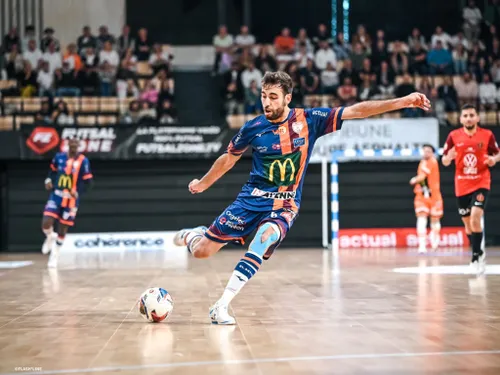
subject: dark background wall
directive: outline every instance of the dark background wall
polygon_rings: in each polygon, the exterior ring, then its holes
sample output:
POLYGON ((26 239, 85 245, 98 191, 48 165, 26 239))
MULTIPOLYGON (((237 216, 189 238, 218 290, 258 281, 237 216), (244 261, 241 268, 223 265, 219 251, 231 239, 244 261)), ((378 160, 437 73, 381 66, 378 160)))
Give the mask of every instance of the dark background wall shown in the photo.
MULTIPOLYGON (((180 228, 203 224, 208 225, 236 196, 247 179, 252 164, 249 159, 242 159, 233 170, 211 189, 200 195, 191 195, 186 188, 191 179, 201 176, 211 164, 212 160, 188 161, 152 161, 130 162, 92 161, 96 182, 95 189, 85 197, 78 213, 77 224, 72 232, 147 231, 176 230, 180 228)), ((415 225, 412 188, 408 184, 409 179, 416 173, 417 162, 357 162, 340 164, 340 216, 341 228, 398 227, 411 227, 415 225)), ((11 251, 38 251, 44 238, 40 230, 41 213, 48 196, 42 185, 47 171, 47 162, 31 161, 4 164, 3 181, 7 183, 6 201, 7 249, 11 251)), ((310 165, 304 188, 303 204, 299 217, 283 246, 304 247, 321 246, 321 165, 310 165)), ((442 188, 445 204, 444 226, 460 225, 453 193, 453 168, 442 168, 442 188)), ((493 189, 488 208, 486 232, 490 242, 495 240, 494 235, 500 221, 500 189, 493 189)), ((495 173, 493 185, 500 186, 500 175, 495 173)))

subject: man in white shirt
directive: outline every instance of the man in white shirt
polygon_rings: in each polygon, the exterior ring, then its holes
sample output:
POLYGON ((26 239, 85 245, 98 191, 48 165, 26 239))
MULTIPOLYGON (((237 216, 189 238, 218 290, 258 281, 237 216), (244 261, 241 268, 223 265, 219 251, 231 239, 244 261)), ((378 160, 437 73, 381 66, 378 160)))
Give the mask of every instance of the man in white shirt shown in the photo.
POLYGON ((42 59, 42 53, 36 46, 36 41, 33 39, 28 42, 28 48, 23 54, 23 59, 29 61, 31 65, 33 70, 37 70, 38 68, 38 64, 40 59, 42 59))
POLYGON ((335 52, 329 46, 327 41, 320 41, 320 49, 316 52, 315 61, 316 67, 320 70, 326 69, 327 63, 331 63, 335 69, 337 63, 336 56, 335 52))
POLYGON ((470 43, 469 42, 465 37, 463 32, 458 32, 452 39, 451 43, 454 49, 455 48, 461 44, 464 48, 465 50, 470 51, 471 47, 470 43))
POLYGON ((449 49, 449 45, 450 45, 452 41, 450 35, 444 32, 442 28, 438 26, 437 25, 435 34, 432 36, 431 41, 431 48, 435 48, 438 41, 441 41, 442 44, 444 49, 449 49))
POLYGON ((244 25, 240 27, 240 34, 236 37, 235 41, 236 45, 240 48, 251 48, 255 45, 256 41, 255 36, 251 34, 250 35, 248 26, 244 25))
POLYGON ((479 36, 481 27, 482 15, 480 9, 476 5, 474 0, 469 0, 467 5, 463 10, 463 17, 464 21, 463 28, 465 33, 468 40, 472 41, 476 41, 479 36))
POLYGON ((243 71, 242 74, 241 78, 244 88, 250 88, 251 83, 252 81, 256 81, 259 88, 261 83, 262 78, 262 74, 260 70, 256 69, 254 64, 253 62, 248 65, 248 68, 243 71))
POLYGON ((487 74, 483 74, 483 82, 479 84, 479 96, 482 110, 495 110, 497 91, 495 84, 491 82, 490 76, 487 74))
POLYGON ((234 44, 234 40, 232 35, 228 34, 227 29, 225 25, 221 25, 219 28, 219 33, 213 37, 213 45, 215 48, 215 60, 214 64, 213 73, 214 74, 218 73, 220 63, 224 54, 230 53, 232 49, 234 44))
POLYGON ((45 61, 42 61, 40 70, 37 77, 37 82, 39 85, 39 97, 48 96, 52 96, 52 88, 54 80, 54 75, 50 72, 49 67, 49 63, 45 61))
POLYGON ((56 45, 55 43, 51 43, 48 48, 48 51, 43 54, 42 59, 47 62, 48 62, 49 66, 49 70, 51 74, 57 69, 62 68, 62 58, 60 53, 56 51, 56 45))
POLYGON ((110 41, 106 41, 105 43, 104 41, 104 48, 99 53, 99 60, 100 64, 102 64, 107 61, 109 65, 115 69, 116 69, 119 64, 119 58, 118 53, 114 50, 112 49, 112 45, 110 41))

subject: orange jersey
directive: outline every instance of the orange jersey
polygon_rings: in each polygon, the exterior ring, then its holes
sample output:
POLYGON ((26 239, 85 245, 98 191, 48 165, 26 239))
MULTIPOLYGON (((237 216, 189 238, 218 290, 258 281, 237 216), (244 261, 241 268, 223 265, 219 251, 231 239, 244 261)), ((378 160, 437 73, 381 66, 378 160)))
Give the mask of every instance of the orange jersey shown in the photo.
POLYGON ((457 197, 469 194, 481 188, 490 190, 491 182, 491 177, 489 168, 485 163, 489 155, 496 155, 499 151, 494 135, 490 130, 478 127, 476 132, 472 135, 467 134, 463 128, 454 130, 449 135, 444 147, 445 156, 453 146, 457 154, 455 161, 455 193, 457 197))
POLYGON ((426 175, 426 179, 419 184, 416 184, 414 188, 414 192, 417 196, 421 196, 427 198, 432 198, 432 200, 442 200, 440 189, 440 175, 438 161, 434 158, 427 160, 421 160, 418 168, 417 175, 426 175))

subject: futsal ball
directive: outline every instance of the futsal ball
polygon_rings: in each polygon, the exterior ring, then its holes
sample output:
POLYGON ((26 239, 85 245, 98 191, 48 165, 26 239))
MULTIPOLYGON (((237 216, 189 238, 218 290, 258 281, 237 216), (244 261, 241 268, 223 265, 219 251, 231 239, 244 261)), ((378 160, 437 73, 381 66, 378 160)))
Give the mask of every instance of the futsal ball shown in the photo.
POLYGON ((173 300, 169 293, 164 288, 155 287, 147 290, 141 295, 138 306, 140 314, 147 320, 151 322, 160 322, 165 320, 173 310, 173 300))

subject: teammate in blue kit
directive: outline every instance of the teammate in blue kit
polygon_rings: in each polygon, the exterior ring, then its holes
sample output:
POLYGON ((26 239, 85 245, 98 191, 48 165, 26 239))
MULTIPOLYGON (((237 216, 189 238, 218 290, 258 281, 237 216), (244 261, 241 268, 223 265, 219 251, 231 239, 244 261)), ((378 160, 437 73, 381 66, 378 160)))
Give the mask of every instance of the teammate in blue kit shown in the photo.
POLYGON ((249 179, 234 202, 218 216, 209 228, 201 227, 180 230, 175 236, 174 243, 179 246, 186 246, 195 258, 208 258, 230 242, 243 244, 248 236, 257 228, 257 232, 246 253, 237 264, 221 298, 210 308, 209 314, 213 324, 234 324, 235 320, 228 312, 228 305, 245 284, 261 267, 263 260, 267 260, 283 240, 297 217, 301 201, 302 188, 305 174, 315 141, 322 136, 340 130, 344 119, 364 118, 404 108, 421 108, 428 111, 431 102, 422 94, 414 93, 405 97, 391 100, 362 102, 348 107, 303 109, 287 107, 292 98, 292 81, 289 75, 283 72, 268 72, 263 76, 261 98, 264 114, 246 123, 232 140, 224 154, 220 156, 205 176, 190 183, 188 188, 193 195, 206 190, 231 169, 249 147, 253 148, 253 166, 249 179))
POLYGON ((56 269, 60 250, 69 227, 73 227, 80 200, 80 194, 89 188, 93 182, 93 176, 91 172, 89 160, 82 154, 78 154, 79 141, 76 139, 69 140, 69 149, 67 153, 61 152, 56 154, 51 163, 49 175, 45 181, 45 188, 51 192, 50 196, 45 206, 42 221, 42 229, 46 237, 45 241, 42 248, 42 253, 46 254, 50 252, 48 267, 56 269), (59 222, 57 235, 55 235, 53 228, 55 220, 59 222), (55 239, 55 246, 52 245, 55 239))

